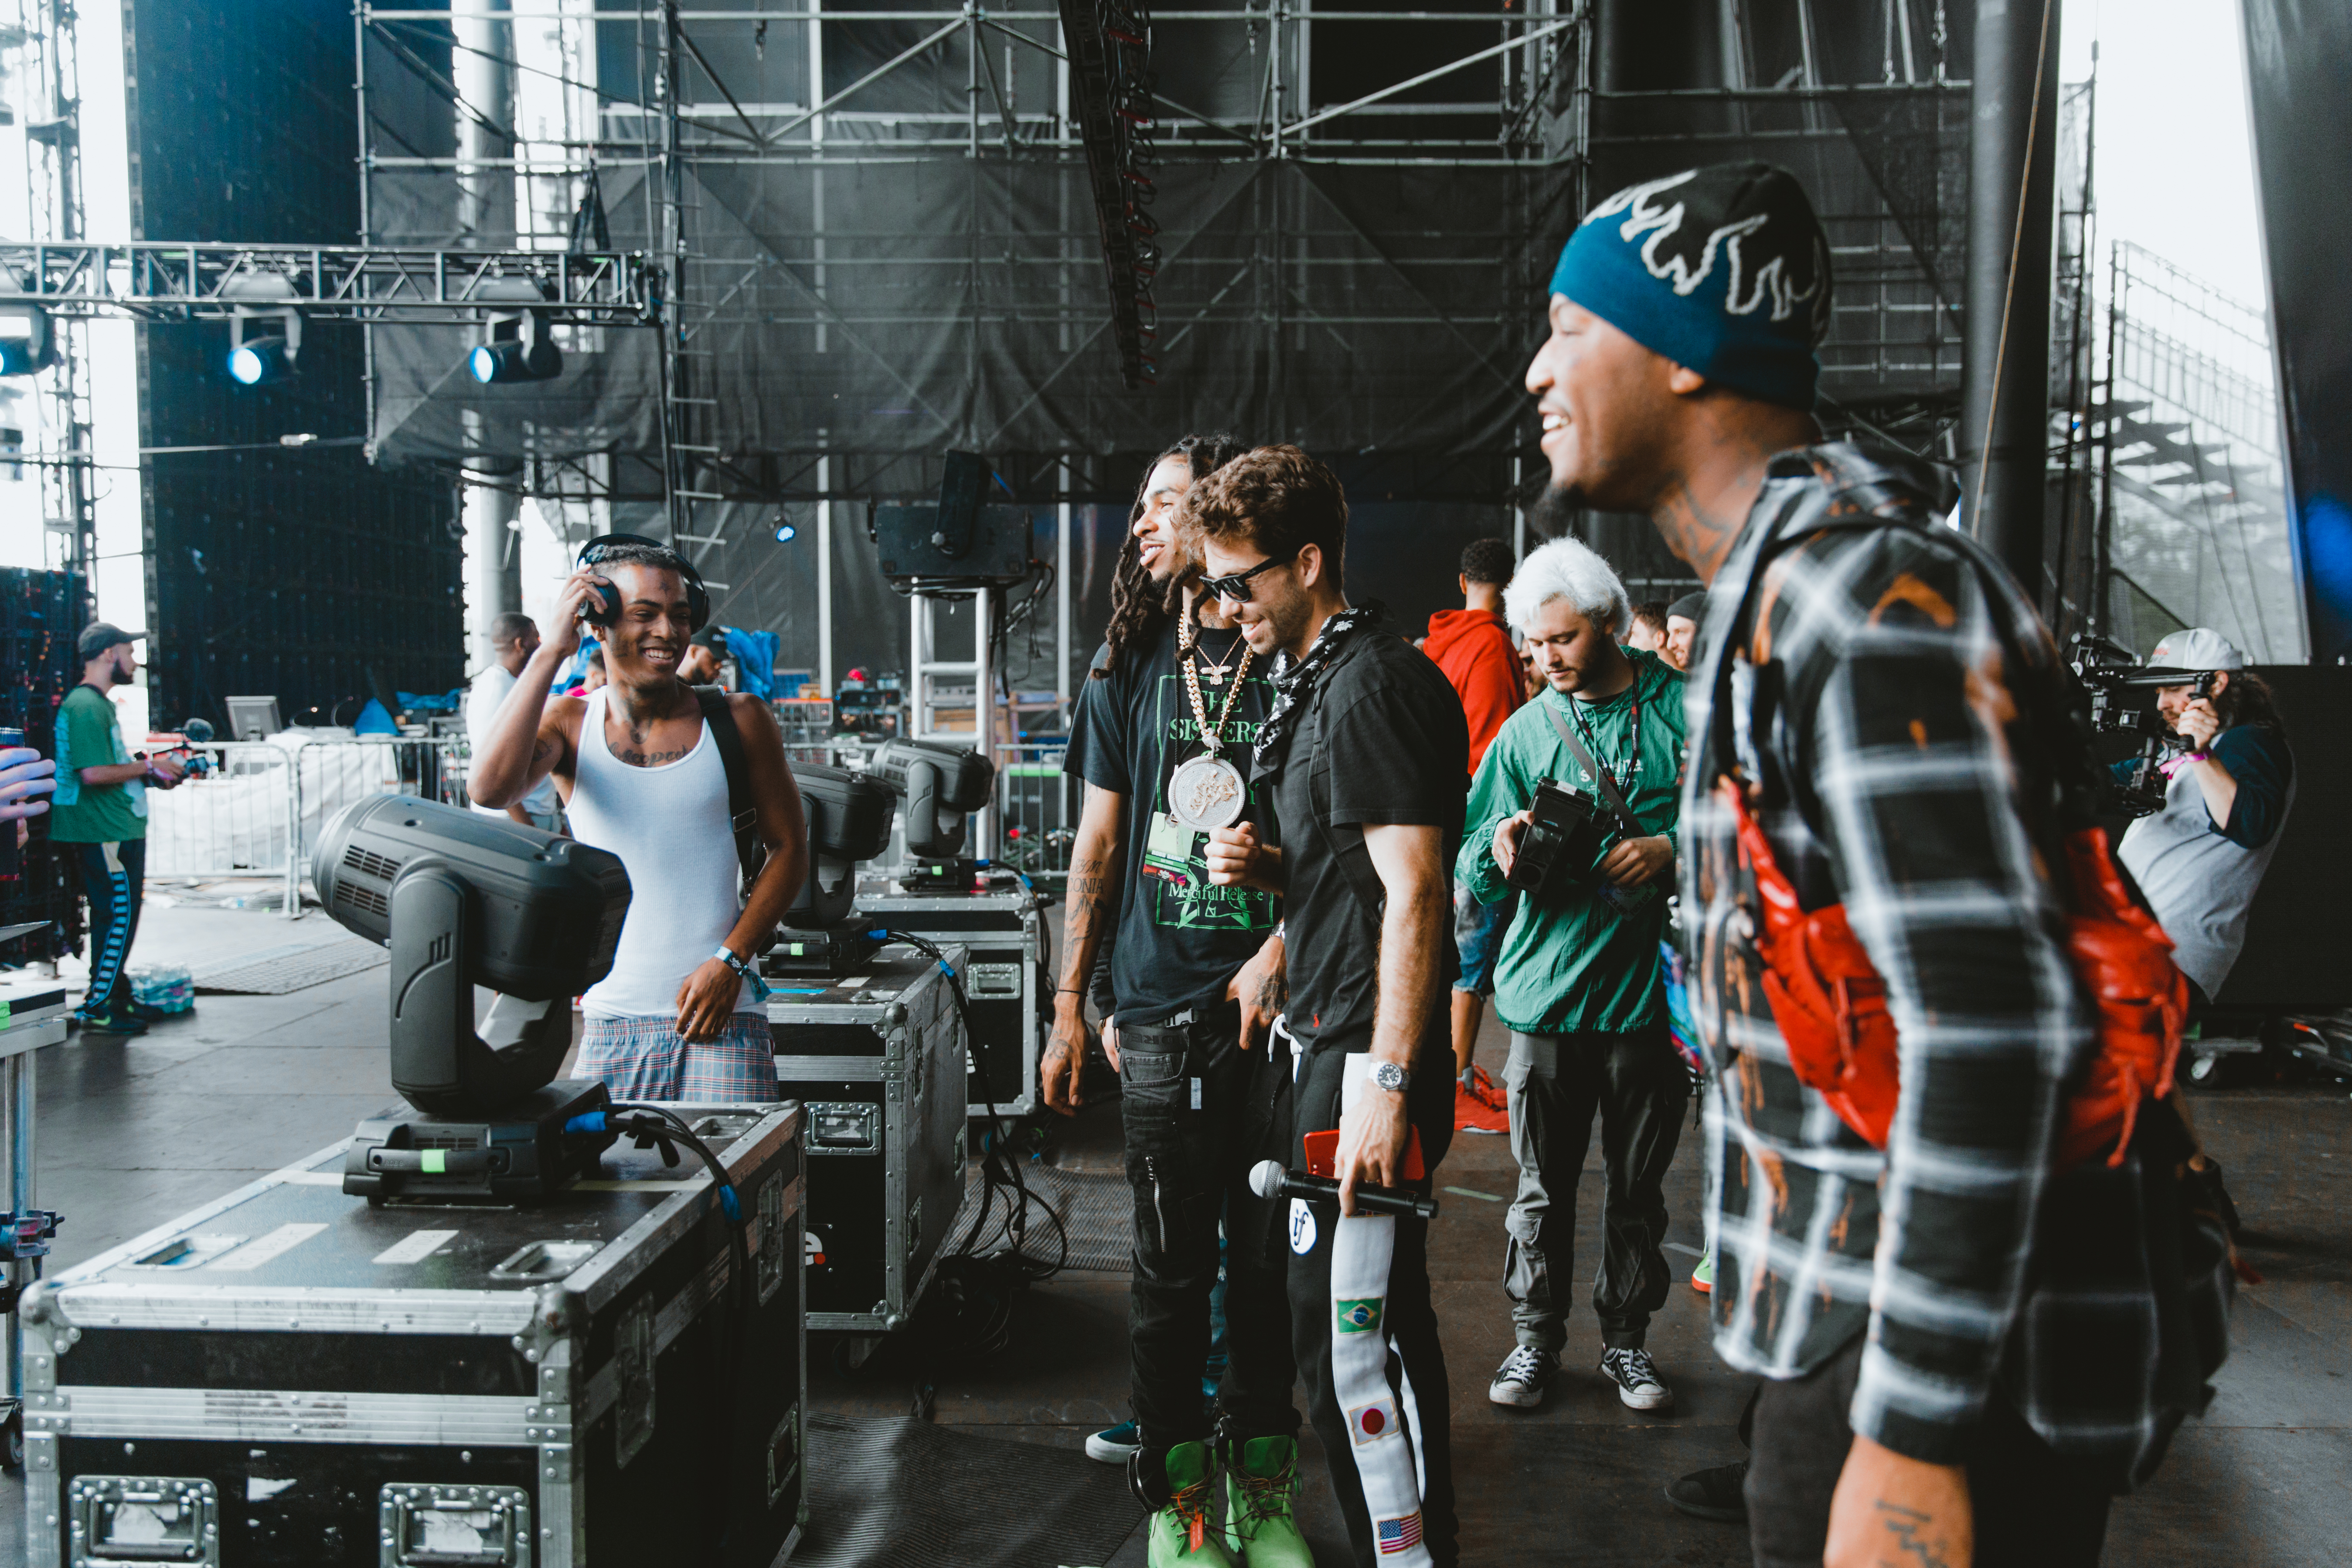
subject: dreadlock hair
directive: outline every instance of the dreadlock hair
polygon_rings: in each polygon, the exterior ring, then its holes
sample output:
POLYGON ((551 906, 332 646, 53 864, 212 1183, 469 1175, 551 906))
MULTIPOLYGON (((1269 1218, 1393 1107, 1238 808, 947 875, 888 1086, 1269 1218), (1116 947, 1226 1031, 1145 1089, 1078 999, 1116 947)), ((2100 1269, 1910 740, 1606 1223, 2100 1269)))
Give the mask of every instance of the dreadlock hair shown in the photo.
POLYGON ((2242 668, 2229 671, 2228 684, 2213 698, 2213 705, 2224 729, 2239 724, 2264 724, 2284 731, 2284 727, 2275 704, 2273 690, 2263 678, 2251 669, 2242 668))
POLYGON ((1139 483, 1115 566, 1112 586, 1112 613, 1106 634, 1108 656, 1089 672, 1094 679, 1108 679, 1130 647, 1141 646, 1181 606, 1183 590, 1195 573, 1178 573, 1164 584, 1155 583, 1141 562, 1135 526, 1144 514, 1150 475, 1163 462, 1179 456, 1186 460, 1194 484, 1249 449, 1248 444, 1228 432, 1182 437, 1148 464, 1139 483))

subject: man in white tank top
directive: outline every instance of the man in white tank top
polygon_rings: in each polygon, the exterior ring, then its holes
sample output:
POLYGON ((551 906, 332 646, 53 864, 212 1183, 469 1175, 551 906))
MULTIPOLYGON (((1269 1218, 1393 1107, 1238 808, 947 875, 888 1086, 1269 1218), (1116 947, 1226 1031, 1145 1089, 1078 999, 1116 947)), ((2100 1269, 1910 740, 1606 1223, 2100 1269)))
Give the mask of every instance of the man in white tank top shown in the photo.
POLYGON ((521 672, 468 779, 473 801, 494 809, 520 800, 551 776, 577 839, 621 857, 633 891, 611 973, 584 994, 578 1075, 600 1079, 620 1100, 753 1101, 775 1099, 776 1077, 761 987, 745 983, 806 875, 803 812, 772 712, 756 698, 737 693, 727 700, 742 743, 766 865, 743 899, 724 766, 694 689, 678 677, 701 587, 682 558, 653 543, 608 544, 565 582, 549 634, 521 672), (604 648, 608 684, 587 695, 547 700, 551 679, 580 643, 582 617, 591 616, 604 648))

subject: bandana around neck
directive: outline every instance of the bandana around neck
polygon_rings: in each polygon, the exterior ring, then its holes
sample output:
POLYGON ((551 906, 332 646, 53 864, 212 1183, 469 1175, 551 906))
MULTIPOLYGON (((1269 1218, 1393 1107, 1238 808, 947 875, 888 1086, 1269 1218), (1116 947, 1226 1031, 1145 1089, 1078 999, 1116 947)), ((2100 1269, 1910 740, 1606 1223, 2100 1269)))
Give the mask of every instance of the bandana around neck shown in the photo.
POLYGON ((1294 660, 1286 652, 1279 656, 1272 675, 1276 695, 1275 706, 1262 726, 1252 754, 1261 773, 1272 773, 1281 768, 1301 710, 1316 683, 1355 633, 1379 618, 1378 607, 1368 605, 1340 612, 1328 618, 1306 657, 1294 660))

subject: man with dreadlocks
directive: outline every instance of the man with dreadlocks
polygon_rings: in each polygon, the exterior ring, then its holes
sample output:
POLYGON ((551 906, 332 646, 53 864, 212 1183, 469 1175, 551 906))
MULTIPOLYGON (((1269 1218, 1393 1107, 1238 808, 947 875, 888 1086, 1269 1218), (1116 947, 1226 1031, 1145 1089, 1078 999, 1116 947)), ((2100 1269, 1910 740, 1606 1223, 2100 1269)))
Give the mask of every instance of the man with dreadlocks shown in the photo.
POLYGON ((1254 1163, 1286 1153, 1288 1074, 1258 1047, 1282 1005, 1282 952, 1270 893, 1212 884, 1204 857, 1206 835, 1249 814, 1249 755, 1274 697, 1263 663, 1194 582, 1200 573, 1172 526, 1178 505, 1192 486, 1244 449, 1231 436, 1188 437, 1155 460, 1139 490, 1114 582, 1114 617, 1075 711, 1065 769, 1085 780, 1085 803, 1069 865, 1067 921, 1054 1029, 1042 1067, 1047 1105, 1075 1114, 1085 1053, 1084 994, 1107 937, 1112 943, 1103 1041, 1121 1076, 1127 1171, 1137 1198, 1130 1324, 1134 1450, 1127 1457, 1131 1486, 1148 1509, 1151 1568, 1229 1564, 1244 1555, 1251 1568, 1311 1568, 1312 1555, 1292 1518, 1297 1431, 1279 1205, 1255 1196, 1246 1180, 1254 1163), (1213 1434, 1201 1378, 1219 1268, 1221 1217, 1224 1227, 1226 1365, 1217 1391, 1213 1434), (1213 1523, 1212 1479, 1222 1457, 1227 1496, 1223 1529, 1213 1523))

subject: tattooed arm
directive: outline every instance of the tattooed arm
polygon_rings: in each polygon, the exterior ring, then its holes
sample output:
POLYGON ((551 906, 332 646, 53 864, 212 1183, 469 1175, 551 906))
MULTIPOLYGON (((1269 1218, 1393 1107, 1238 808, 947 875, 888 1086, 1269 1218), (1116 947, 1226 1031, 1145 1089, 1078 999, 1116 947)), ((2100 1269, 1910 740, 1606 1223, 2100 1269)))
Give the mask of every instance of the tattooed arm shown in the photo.
POLYGON ((1040 1068, 1047 1107, 1063 1115, 1074 1115, 1080 1103, 1079 1084, 1085 1058, 1084 996, 1098 949, 1116 921, 1121 886, 1121 848, 1129 804, 1126 796, 1087 783, 1080 821, 1073 846, 1067 883, 1066 928, 1055 1005, 1055 1021, 1040 1068))
POLYGON ((1833 1494, 1824 1568, 1970 1568, 1974 1557, 1972 1504, 1964 1467, 1915 1461, 1857 1434, 1833 1494))
POLYGON ((1286 1005, 1286 948, 1278 929, 1228 982, 1225 996, 1240 1003, 1240 1045, 1244 1051, 1254 1048, 1286 1005))

